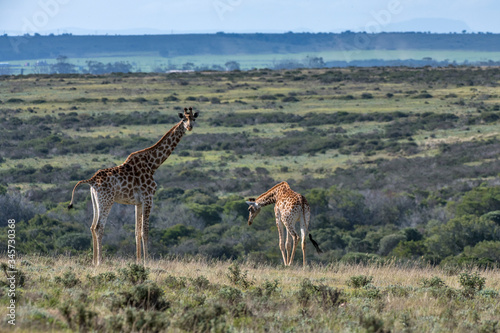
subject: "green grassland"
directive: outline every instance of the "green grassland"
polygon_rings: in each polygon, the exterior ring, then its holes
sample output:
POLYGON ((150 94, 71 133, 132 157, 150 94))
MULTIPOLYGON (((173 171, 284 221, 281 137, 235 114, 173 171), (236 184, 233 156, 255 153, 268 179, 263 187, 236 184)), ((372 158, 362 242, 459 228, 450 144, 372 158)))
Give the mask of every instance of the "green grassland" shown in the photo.
MULTIPOLYGON (((82 129, 79 125, 57 128, 58 133, 78 140, 107 137, 122 139, 138 136, 152 142, 160 138, 174 122, 177 107, 192 106, 202 113, 194 134, 242 134, 265 139, 280 138, 285 132, 306 130, 298 123, 289 124, 286 119, 289 114, 303 116, 309 113, 326 114, 345 112, 357 114, 399 112, 413 114, 429 112, 459 115, 461 117, 478 115, 477 107, 471 105, 475 100, 486 108, 492 107, 500 102, 497 88, 489 86, 462 86, 421 82, 417 84, 402 82, 348 82, 323 83, 315 78, 328 70, 290 72, 257 71, 247 75, 235 73, 216 73, 156 75, 82 76, 42 76, 20 77, 1 81, 0 96, 7 117, 14 109, 16 118, 28 120, 32 117, 52 116, 57 119, 64 115, 72 112, 82 116, 99 117, 105 120, 107 115, 151 112, 172 115, 172 122, 164 124, 135 125, 131 123, 124 125, 102 125, 90 123, 82 129), (256 114, 280 112, 280 123, 253 124, 233 127, 213 126, 205 119, 223 118, 229 115, 248 116, 250 121, 256 114), (431 92, 432 98, 415 98, 422 91, 431 92), (295 102, 281 102, 286 96, 297 96, 295 102), (168 96, 174 97, 174 101, 163 101, 168 96), (459 105, 458 101, 468 101, 463 105, 459 105), (363 98, 363 94, 369 94, 369 98, 363 98)), ((86 156, 83 148, 78 154, 38 156, 39 162, 29 155, 13 159, 4 154, 5 162, 0 165, 0 170, 11 168, 14 164, 35 165, 42 162, 59 166, 79 164, 89 168, 102 168, 102 160, 106 159, 112 165, 132 151, 125 151, 118 156, 103 155, 101 159, 86 156)), ((495 125, 481 124, 465 130, 460 128, 431 131, 419 131, 415 138, 419 147, 433 146, 433 142, 441 138, 448 138, 447 142, 482 137, 498 137, 498 130, 495 125)), ((333 149, 319 157, 305 155, 305 164, 318 164, 323 157, 332 168, 345 167, 345 163, 359 160, 360 156, 354 155, 349 159, 332 157, 339 152, 333 149)), ((354 122, 343 126, 347 137, 379 130, 386 124, 372 121, 361 124, 354 122)), ((274 166, 275 158, 240 158, 229 162, 229 167, 274 166)), ((208 150, 199 153, 202 160, 219 158, 225 154, 208 150)), ((192 160, 191 156, 172 156, 167 163, 179 163, 192 160)), ((315 128, 328 132, 338 124, 319 124, 315 128)), ((385 159, 387 153, 383 150, 374 155, 385 159)), ((290 166, 296 171, 303 168, 304 163, 290 166)), ((277 180, 284 177, 275 171, 273 175, 277 180)), ((294 177, 300 178, 301 174, 293 173, 294 177)), ((279 165, 286 162, 286 156, 279 165)), ((313 171, 312 176, 320 176, 313 171)), ((348 76, 349 70, 343 70, 348 76)))
MULTIPOLYGON (((236 61, 242 70, 248 70, 256 68, 273 68, 282 61, 289 61, 304 62, 306 58, 321 57, 325 62, 332 61, 344 61, 348 62, 370 60, 420 60, 426 58, 430 58, 436 61, 447 61, 461 64, 465 62, 474 63, 479 62, 500 61, 500 52, 484 51, 449 50, 368 50, 348 49, 343 51, 335 50, 316 52, 286 53, 282 54, 271 53, 267 54, 245 54, 219 55, 215 54, 163 57, 156 52, 138 52, 127 54, 100 54, 90 57, 77 58, 73 57, 67 60, 73 64, 87 69, 87 61, 97 61, 105 64, 109 63, 124 62, 132 64, 137 71, 148 72, 157 71, 158 68, 182 68, 184 64, 191 63, 198 67, 218 65, 224 68, 227 61, 236 61)), ((17 60, 9 61, 10 64, 23 66, 27 63, 33 64, 37 61, 43 60, 50 64, 56 64, 56 59, 31 59, 26 60, 17 60)), ((32 74, 28 66, 24 74, 32 74)))
MULTIPOLYGON (((7 220, 16 219, 16 249, 26 281, 20 290, 18 330, 91 331, 310 331, 351 331, 355 332, 412 331, 496 332, 499 326, 500 198, 500 89, 500 67, 377 68, 232 71, 159 74, 151 73, 0 76, 0 226, 7 236, 7 220), (140 268, 128 265, 134 253, 134 207, 116 204, 109 215, 104 238, 104 266, 90 268, 92 205, 88 189, 83 186, 75 192, 75 210, 66 210, 75 182, 89 178, 99 169, 119 165, 130 153, 151 146, 179 120, 178 114, 185 107, 192 107, 200 113, 193 131, 186 134, 167 161, 154 174, 158 187, 151 216, 150 253, 147 277, 135 280, 140 268), (311 266, 301 270, 302 253, 297 251, 295 267, 282 268, 273 207, 265 207, 252 225, 248 227, 246 198, 259 195, 282 180, 307 197, 313 214, 310 231, 324 252, 320 256, 309 249, 305 257, 311 266), (144 302, 144 290, 155 297, 151 303, 144 302), (355 284, 370 276, 374 278, 362 286, 355 284), (234 274, 237 263, 242 270, 234 274)), ((7 238, 0 238, 0 252, 7 248, 7 238)))

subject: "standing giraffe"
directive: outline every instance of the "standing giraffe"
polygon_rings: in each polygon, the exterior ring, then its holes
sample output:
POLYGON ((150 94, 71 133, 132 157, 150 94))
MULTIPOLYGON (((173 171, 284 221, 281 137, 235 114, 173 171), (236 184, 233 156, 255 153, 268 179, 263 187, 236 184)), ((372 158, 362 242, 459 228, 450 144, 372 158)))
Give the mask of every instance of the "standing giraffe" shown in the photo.
MULTIPOLYGON (((263 207, 271 204, 275 204, 274 210, 279 234, 279 244, 285 266, 290 266, 293 261, 296 248, 299 238, 299 236, 295 229, 295 222, 299 221, 302 242, 303 266, 306 267, 306 240, 310 219, 310 207, 305 197, 291 189, 287 182, 281 182, 266 192, 260 195, 257 199, 251 198, 246 202, 249 206, 249 214, 248 225, 251 225, 253 221, 263 207), (283 224, 287 230, 286 238, 286 244, 284 244, 283 233, 283 224), (293 244, 293 249, 289 241, 289 236, 291 236, 293 244), (285 253, 285 245, 286 247, 286 256, 285 253)), ((309 237, 317 252, 322 253, 316 241, 312 237, 309 233, 309 237)))
POLYGON ((149 217, 152 207, 153 199, 157 186, 153 178, 154 173, 170 155, 187 130, 191 131, 198 113, 193 113, 191 108, 185 108, 183 113, 179 113, 181 121, 170 129, 157 143, 150 147, 130 154, 124 163, 118 166, 97 171, 92 178, 78 182, 73 189, 71 201, 68 208, 72 208, 76 188, 80 185, 86 183, 90 185, 91 196, 94 214, 91 230, 93 241, 93 264, 97 266, 102 262, 102 240, 105 224, 111 208, 114 202, 122 204, 135 205, 135 231, 137 263, 141 262, 141 240, 145 266, 148 253, 147 247, 149 228, 149 217))

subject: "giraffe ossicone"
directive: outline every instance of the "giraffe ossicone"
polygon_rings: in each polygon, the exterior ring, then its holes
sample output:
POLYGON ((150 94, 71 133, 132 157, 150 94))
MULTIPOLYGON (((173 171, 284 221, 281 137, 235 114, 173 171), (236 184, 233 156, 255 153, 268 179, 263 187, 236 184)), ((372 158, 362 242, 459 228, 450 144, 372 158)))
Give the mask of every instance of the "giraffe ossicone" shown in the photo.
POLYGON ((312 237, 308 230, 310 222, 310 207, 305 197, 291 189, 287 182, 281 182, 262 194, 257 199, 249 198, 246 202, 249 206, 249 212, 248 225, 251 225, 256 216, 260 213, 262 207, 273 204, 275 204, 274 208, 279 237, 279 245, 285 266, 290 266, 293 261, 296 247, 300 237, 303 257, 303 266, 306 267, 306 239, 307 235, 318 253, 322 253, 317 242, 312 237), (295 229, 296 222, 299 222, 300 236, 295 229), (283 237, 283 226, 286 230, 286 241, 283 237))
POLYGON ((71 201, 68 208, 72 208, 76 188, 82 184, 89 184, 94 214, 91 229, 93 244, 93 265, 99 265, 102 261, 102 239, 107 218, 114 202, 122 204, 135 205, 135 230, 137 263, 141 262, 141 251, 143 255, 145 265, 148 253, 147 247, 149 231, 149 218, 153 203, 153 199, 157 186, 152 176, 159 167, 171 154, 185 133, 192 130, 199 113, 190 108, 184 108, 184 112, 179 114, 181 121, 172 127, 157 143, 150 147, 130 154, 123 164, 110 168, 99 170, 89 179, 80 181, 74 187, 71 201))

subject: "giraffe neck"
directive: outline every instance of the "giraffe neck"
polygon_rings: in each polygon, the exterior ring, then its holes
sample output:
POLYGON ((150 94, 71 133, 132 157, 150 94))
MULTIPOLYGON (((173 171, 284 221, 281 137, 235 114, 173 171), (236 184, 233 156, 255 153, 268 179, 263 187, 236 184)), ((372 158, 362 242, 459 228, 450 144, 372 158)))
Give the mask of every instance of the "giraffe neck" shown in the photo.
POLYGON ((144 150, 145 154, 144 158, 152 171, 156 171, 170 155, 180 141, 186 130, 184 126, 181 121, 173 127, 154 145, 144 150))
POLYGON ((288 184, 289 183, 283 182, 276 185, 272 188, 263 194, 258 197, 255 201, 261 206, 265 206, 276 203, 280 198, 281 194, 288 189, 290 189, 290 188, 288 184))

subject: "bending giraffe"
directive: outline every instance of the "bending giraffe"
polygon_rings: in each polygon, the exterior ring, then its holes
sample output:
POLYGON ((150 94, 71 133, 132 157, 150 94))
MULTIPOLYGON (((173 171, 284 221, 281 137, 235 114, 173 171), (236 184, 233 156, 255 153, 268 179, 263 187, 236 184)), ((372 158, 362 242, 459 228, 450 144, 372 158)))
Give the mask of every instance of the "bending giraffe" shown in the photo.
POLYGON ((135 205, 135 232, 137 263, 141 262, 141 241, 145 266, 148 253, 147 246, 149 230, 149 217, 153 203, 153 199, 157 186, 153 178, 154 173, 160 166, 168 158, 187 130, 191 131, 198 113, 193 113, 192 108, 185 108, 183 113, 179 113, 181 121, 174 126, 153 146, 130 154, 124 163, 118 166, 97 171, 92 178, 78 182, 73 189, 71 201, 68 208, 72 208, 76 188, 82 184, 89 184, 94 214, 91 230, 93 241, 93 264, 97 266, 102 262, 102 239, 106 222, 113 203, 135 205))
MULTIPOLYGON (((310 207, 305 197, 291 189, 287 182, 281 182, 273 187, 269 190, 258 197, 257 199, 251 198, 247 201, 249 213, 248 225, 251 225, 253 221, 263 207, 271 204, 275 204, 274 210, 279 234, 279 245, 285 266, 290 266, 293 261, 296 248, 299 239, 299 235, 295 229, 295 223, 299 221, 300 234, 303 257, 303 266, 306 267, 306 240, 310 219, 310 207), (286 243, 284 242, 283 233, 283 225, 286 229, 286 243), (293 245, 290 243, 289 236, 291 237, 293 245)), ((316 242, 309 233, 309 238, 318 253, 323 253, 316 242)))

